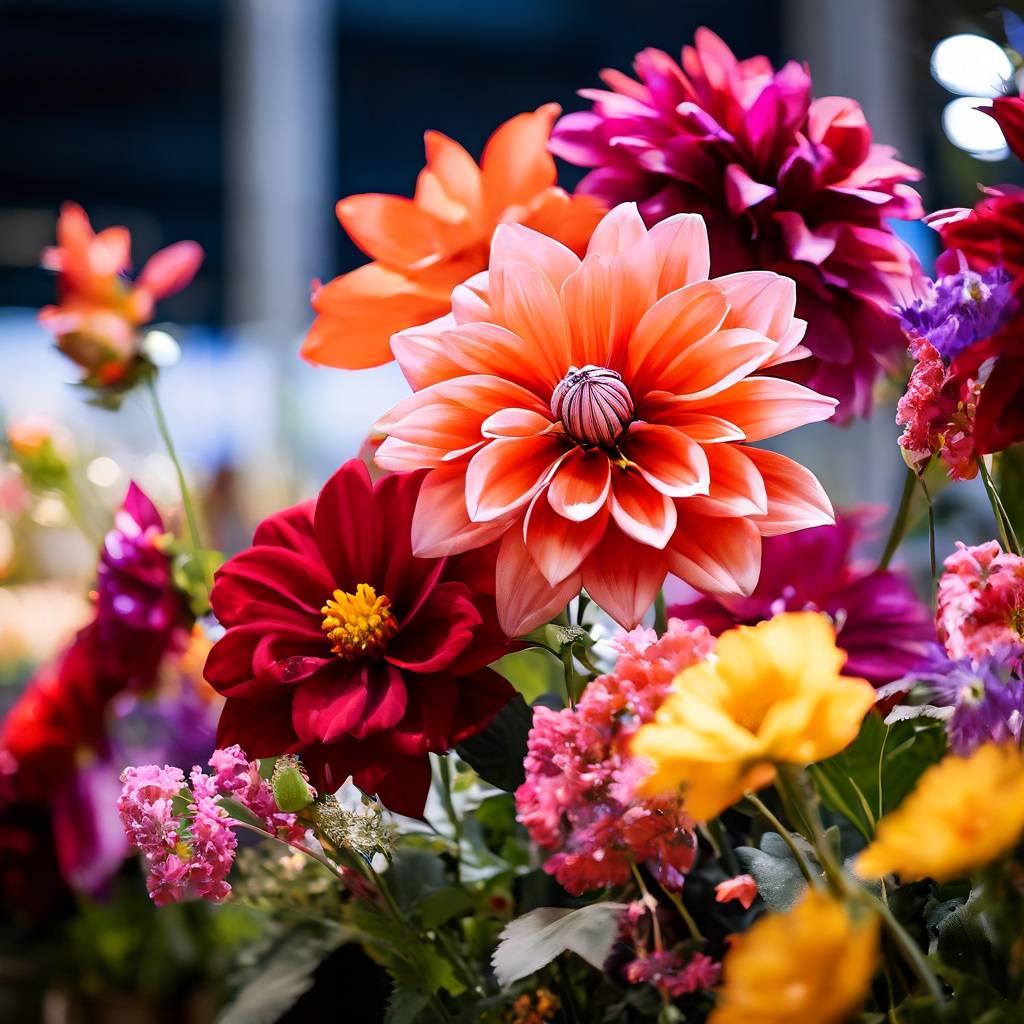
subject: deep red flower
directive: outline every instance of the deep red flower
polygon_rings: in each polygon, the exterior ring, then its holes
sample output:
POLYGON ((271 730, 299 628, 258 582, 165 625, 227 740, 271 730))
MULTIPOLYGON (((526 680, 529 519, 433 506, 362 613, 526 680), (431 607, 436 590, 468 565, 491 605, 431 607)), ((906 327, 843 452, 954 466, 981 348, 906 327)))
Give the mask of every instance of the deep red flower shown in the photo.
MULTIPOLYGON (((973 446, 978 453, 995 453, 1024 439, 1024 318, 1019 313, 991 338, 972 346, 952 364, 951 373, 958 379, 983 378, 985 382, 979 397, 972 433, 973 446)), ((1011 287, 1019 303, 1024 303, 1024 189, 1013 185, 984 187, 983 196, 973 209, 953 209, 938 211, 925 220, 938 231, 948 252, 960 250, 972 270, 981 272, 1000 267, 1009 275, 1011 287)), ((989 108, 981 108, 996 120, 1015 155, 1024 161, 1024 97, 998 97, 989 108)))
POLYGON ((83 749, 96 749, 104 742, 104 710, 110 697, 109 682, 98 670, 99 635, 94 623, 81 630, 70 646, 51 662, 40 668, 0 725, 0 804, 25 801, 47 803, 53 790, 74 771, 78 753, 83 749))
POLYGON ((495 616, 493 547, 449 558, 414 558, 410 545, 411 520, 424 474, 394 473, 373 484, 365 465, 357 459, 344 464, 325 485, 318 499, 273 515, 258 526, 252 547, 231 559, 218 573, 212 596, 213 609, 227 631, 210 653, 205 676, 226 698, 217 745, 239 744, 254 758, 298 752, 318 789, 331 792, 351 775, 364 791, 377 794, 393 811, 420 815, 431 780, 427 752, 442 752, 483 728, 513 694, 508 682, 486 666, 510 649, 495 616))

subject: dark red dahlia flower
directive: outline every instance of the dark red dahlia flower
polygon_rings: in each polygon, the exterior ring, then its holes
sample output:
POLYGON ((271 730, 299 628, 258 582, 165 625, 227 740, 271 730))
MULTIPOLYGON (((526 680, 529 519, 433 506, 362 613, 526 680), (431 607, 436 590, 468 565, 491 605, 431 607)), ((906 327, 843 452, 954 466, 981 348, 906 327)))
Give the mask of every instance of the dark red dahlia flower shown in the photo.
POLYGON ((494 553, 491 548, 436 560, 411 555, 410 525, 423 474, 391 474, 373 484, 364 463, 353 459, 336 471, 315 502, 290 508, 265 520, 256 530, 253 547, 232 558, 217 574, 211 603, 226 632, 211 651, 206 668, 207 680, 226 697, 217 745, 239 744, 253 757, 300 753, 314 786, 326 792, 339 787, 350 774, 364 791, 377 794, 392 811, 420 815, 430 783, 428 752, 442 752, 485 727, 512 695, 510 684, 487 666, 510 649, 497 624, 494 597, 494 553))
POLYGON ((192 623, 184 596, 173 586, 171 561, 164 544, 166 530, 160 514, 145 493, 133 482, 129 486, 122 506, 116 514, 114 527, 105 535, 97 569, 97 607, 96 624, 100 643, 99 650, 103 672, 121 683, 115 689, 144 688, 152 684, 159 661, 192 623))
POLYGON ((578 188, 610 205, 636 200, 649 225, 681 211, 703 214, 711 236, 712 276, 753 269, 772 270, 797 280, 797 314, 809 322, 804 342, 814 358, 794 364, 791 372, 814 389, 841 400, 835 416, 841 420, 870 411, 872 383, 889 361, 900 357, 905 343, 891 306, 912 296, 920 270, 912 253, 888 228, 888 218, 912 220, 921 217, 920 196, 906 183, 920 179, 920 172, 896 159, 893 149, 873 143, 871 130, 857 102, 841 96, 812 100, 808 69, 792 61, 776 72, 765 56, 738 61, 723 41, 707 29, 699 29, 693 47, 684 47, 681 67, 663 51, 648 49, 638 54, 634 66, 639 82, 613 69, 601 73, 608 90, 582 90, 594 109, 565 115, 554 128, 550 149, 571 163, 594 168, 578 188))
POLYGON ((853 550, 863 534, 869 515, 863 512, 838 516, 836 525, 813 528, 764 540, 761 577, 750 597, 704 597, 669 607, 669 616, 701 621, 716 635, 739 624, 752 624, 785 611, 812 609, 826 612, 837 622, 837 645, 848 653, 844 674, 868 679, 876 688, 901 677, 928 659, 936 640, 930 613, 917 598, 908 579, 901 572, 877 569, 854 559, 853 550))

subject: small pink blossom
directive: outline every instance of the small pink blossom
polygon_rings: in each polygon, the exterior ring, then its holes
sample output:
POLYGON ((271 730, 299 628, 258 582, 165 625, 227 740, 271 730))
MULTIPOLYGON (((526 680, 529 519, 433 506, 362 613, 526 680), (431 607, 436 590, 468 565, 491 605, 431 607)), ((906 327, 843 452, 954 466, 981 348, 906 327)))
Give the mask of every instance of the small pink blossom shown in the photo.
POLYGON ((659 639, 653 630, 635 629, 613 642, 621 654, 613 672, 590 683, 575 709, 536 708, 525 761, 526 779, 516 793, 518 817, 538 845, 552 852, 544 868, 573 894, 628 881, 631 862, 643 862, 661 883, 678 890, 695 856, 695 834, 678 798, 641 799, 636 796, 637 785, 647 772, 644 763, 628 754, 627 740, 642 723, 651 720, 673 679, 682 669, 707 656, 714 642, 705 626, 672 619, 665 635, 659 639))
POLYGON ((698 991, 711 988, 717 983, 720 972, 720 965, 703 953, 695 953, 685 964, 680 954, 673 952, 653 952, 631 961, 624 969, 626 980, 633 984, 649 983, 674 998, 698 991))
POLYGON ((1002 550, 998 542, 994 540, 972 548, 957 541, 957 550, 945 560, 943 573, 938 583, 936 622, 938 633, 950 657, 955 660, 967 658, 977 661, 999 649, 1019 657, 1024 654, 1024 558, 1002 550))
POLYGON ((718 883, 715 890, 717 902, 723 903, 735 900, 739 901, 744 909, 749 909, 756 898, 758 893, 756 882, 750 874, 742 874, 718 883))
POLYGON ((214 774, 206 774, 198 765, 192 768, 187 786, 181 768, 152 765, 126 768, 121 776, 123 787, 117 808, 128 840, 142 851, 148 862, 147 887, 155 903, 162 905, 182 900, 191 892, 211 902, 220 902, 232 891, 227 879, 236 856, 237 840, 233 830, 234 821, 220 801, 227 796, 241 804, 262 821, 268 832, 290 842, 297 842, 306 831, 295 815, 279 812, 269 784, 259 775, 259 762, 249 761, 238 746, 216 750, 208 762, 214 774), (182 797, 176 811, 173 800, 182 797))

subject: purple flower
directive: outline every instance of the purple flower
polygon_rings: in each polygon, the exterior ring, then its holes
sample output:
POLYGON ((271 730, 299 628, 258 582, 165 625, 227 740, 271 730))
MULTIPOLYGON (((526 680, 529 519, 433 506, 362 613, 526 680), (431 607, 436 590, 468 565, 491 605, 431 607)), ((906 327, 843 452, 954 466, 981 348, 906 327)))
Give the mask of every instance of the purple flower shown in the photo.
POLYGON ((947 362, 953 360, 976 342, 988 338, 997 331, 1011 311, 1012 299, 1009 274, 999 265, 981 273, 970 270, 961 254, 957 253, 959 271, 939 277, 930 286, 927 295, 900 309, 902 325, 905 331, 927 339, 947 362))
POLYGON ((189 618, 184 598, 173 586, 170 559, 163 545, 165 529, 161 516, 151 501, 136 484, 131 483, 122 506, 116 515, 114 526, 105 537, 97 570, 97 626, 100 641, 99 646, 103 672, 125 687, 144 688, 152 684, 157 665, 189 618))
POLYGON ((865 511, 840 515, 836 524, 763 539, 761 574, 756 588, 748 597, 706 596, 670 606, 669 616, 701 621, 716 635, 738 624, 753 624, 785 611, 816 610, 829 614, 836 623, 838 645, 848 653, 844 674, 865 678, 878 687, 901 677, 920 664, 935 643, 935 632, 929 613, 918 600, 907 577, 898 571, 878 570, 853 558, 853 548, 863 535, 871 515, 865 511))
POLYGON ((951 749, 958 755, 968 755, 985 742, 1019 741, 1024 720, 1024 682, 1014 676, 1005 654, 999 651, 976 662, 966 659, 954 661, 940 654, 932 664, 933 671, 910 673, 907 678, 908 683, 929 685, 931 689, 930 701, 935 705, 953 710, 945 722, 951 749))

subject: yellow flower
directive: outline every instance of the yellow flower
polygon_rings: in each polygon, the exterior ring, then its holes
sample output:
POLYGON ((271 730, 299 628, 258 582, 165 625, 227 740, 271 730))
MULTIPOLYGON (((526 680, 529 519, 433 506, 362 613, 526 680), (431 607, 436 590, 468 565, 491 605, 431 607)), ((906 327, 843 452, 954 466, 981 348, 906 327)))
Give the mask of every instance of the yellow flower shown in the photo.
POLYGON ((633 752, 652 761, 654 771, 643 784, 649 794, 665 792, 686 784, 686 810, 699 821, 713 818, 747 792, 772 783, 779 763, 803 765, 826 758, 842 750, 857 736, 863 717, 874 702, 874 691, 866 680, 839 675, 847 655, 836 646, 834 628, 825 616, 812 612, 785 613, 752 627, 741 626, 721 634, 712 658, 682 671, 653 723, 641 728, 633 741, 633 752))
POLYGON ((969 757, 948 756, 927 770, 901 805, 878 823, 875 840, 859 855, 855 867, 861 878, 872 879, 896 872, 906 882, 929 877, 940 882, 960 877, 994 860, 1015 845, 1024 830, 1024 755, 1014 745, 985 744, 969 757))
POLYGON ((735 937, 723 964, 723 980, 717 1004, 707 1024, 837 1024, 848 1019, 862 1004, 878 961, 878 919, 872 914, 853 920, 842 904, 822 892, 810 889, 796 906, 788 913, 764 915, 745 933, 735 937))

